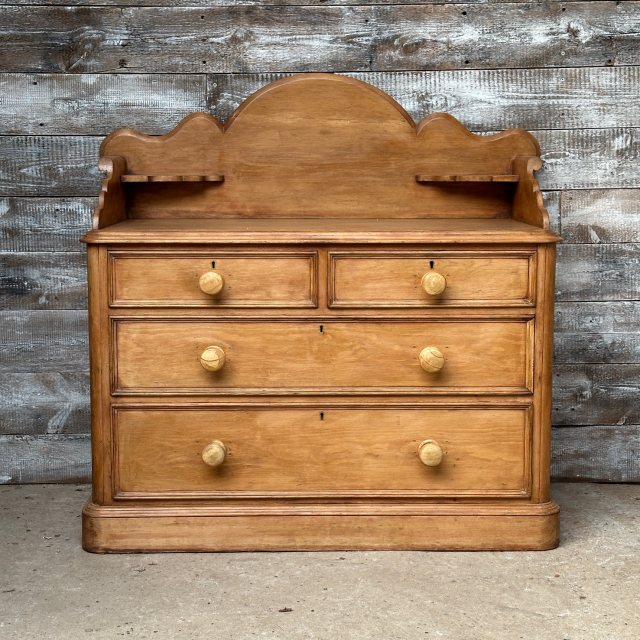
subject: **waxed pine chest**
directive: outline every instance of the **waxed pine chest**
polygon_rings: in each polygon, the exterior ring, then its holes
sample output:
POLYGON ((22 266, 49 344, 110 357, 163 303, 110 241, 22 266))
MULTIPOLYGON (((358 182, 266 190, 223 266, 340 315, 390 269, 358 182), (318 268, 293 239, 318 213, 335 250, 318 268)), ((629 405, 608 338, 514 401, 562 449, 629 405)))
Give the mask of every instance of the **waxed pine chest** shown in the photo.
POLYGON ((102 143, 100 163, 106 173, 88 244, 92 405, 93 496, 83 513, 84 548, 95 552, 341 549, 548 549, 558 542, 558 509, 549 494, 552 328, 556 234, 552 233, 534 173, 540 166, 538 142, 522 129, 477 137, 448 114, 431 114, 416 125, 398 104, 376 88, 350 78, 323 74, 304 74, 270 84, 245 101, 224 126, 208 114, 192 114, 165 136, 149 136, 127 129, 115 131, 102 143))

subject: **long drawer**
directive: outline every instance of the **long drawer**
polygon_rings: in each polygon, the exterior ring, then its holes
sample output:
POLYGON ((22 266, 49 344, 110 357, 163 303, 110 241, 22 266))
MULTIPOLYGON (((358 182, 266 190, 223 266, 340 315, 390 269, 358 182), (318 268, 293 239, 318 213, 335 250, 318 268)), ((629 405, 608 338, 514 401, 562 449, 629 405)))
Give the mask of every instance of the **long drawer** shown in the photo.
POLYGON ((337 308, 393 308, 471 306, 530 306, 534 305, 535 277, 535 251, 484 251, 329 251, 329 306, 337 308), (433 278, 429 284, 424 279, 433 278))
POLYGON ((526 407, 454 408, 407 408, 394 406, 382 408, 237 408, 233 409, 119 408, 114 412, 114 493, 116 497, 223 497, 230 492, 258 497, 284 493, 340 496, 346 494, 452 496, 520 496, 529 493, 530 411, 526 407), (417 452, 425 439, 437 444, 443 454, 437 466, 425 466, 417 452), (227 448, 225 460, 213 468, 203 462, 202 451, 212 442, 227 448))
POLYGON ((111 386, 115 393, 235 394, 348 393, 530 393, 532 386, 532 349, 533 319, 456 321, 451 320, 346 322, 331 321, 321 324, 309 321, 246 321, 123 319, 113 320, 115 366, 111 386), (419 357, 426 347, 442 355, 440 371, 424 371, 419 357), (216 372, 204 369, 202 361, 213 348, 222 356, 225 364, 216 372))

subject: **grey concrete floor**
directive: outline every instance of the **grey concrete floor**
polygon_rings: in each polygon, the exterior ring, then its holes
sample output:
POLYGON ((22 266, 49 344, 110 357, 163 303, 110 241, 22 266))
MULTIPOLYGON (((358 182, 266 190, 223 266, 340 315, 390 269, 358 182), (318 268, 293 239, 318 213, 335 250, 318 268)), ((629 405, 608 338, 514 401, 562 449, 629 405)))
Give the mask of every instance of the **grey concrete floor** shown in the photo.
POLYGON ((0 640, 109 639, 121 637, 167 639, 219 638, 226 640, 253 638, 356 640, 371 638, 409 640, 414 638, 576 640, 638 640, 640 636, 640 539, 639 534, 640 486, 555 484, 554 495, 561 507, 562 539, 560 549, 544 552, 460 553, 399 552, 92 555, 80 548, 80 511, 90 492, 86 486, 0 486, 0 640))

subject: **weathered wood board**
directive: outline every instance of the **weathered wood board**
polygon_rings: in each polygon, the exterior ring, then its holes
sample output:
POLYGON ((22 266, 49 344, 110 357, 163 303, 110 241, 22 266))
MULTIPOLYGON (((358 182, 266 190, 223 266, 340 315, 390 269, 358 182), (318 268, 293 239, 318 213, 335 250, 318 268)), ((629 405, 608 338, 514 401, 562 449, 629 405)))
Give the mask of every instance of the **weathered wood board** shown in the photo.
POLYGON ((89 435, 60 435, 30 436, 10 435, 0 437, 0 483, 67 482, 86 482, 90 479, 91 457, 89 435))
POLYGON ((614 426, 595 426, 555 429, 553 435, 554 447, 552 461, 552 475, 559 480, 567 480, 623 482, 637 482, 640 475, 640 425, 614 426))
POLYGON ((0 434, 9 435, 37 435, 67 433, 88 434, 90 429, 89 373, 79 369, 77 371, 64 373, 59 372, 27 373, 3 373, 0 377, 0 434))
MULTIPOLYGON (((417 120, 429 113, 441 111, 450 113, 477 132, 519 127, 531 130, 640 126, 640 96, 637 89, 640 79, 639 67, 560 68, 350 73, 352 77, 378 86, 394 98, 417 120)), ((119 74, 0 73, 0 92, 4 93, 3 107, 0 111, 0 126, 5 134, 52 135, 90 134, 105 135, 124 124, 151 134, 167 132, 191 111, 209 111, 221 120, 226 121, 243 100, 264 85, 287 76, 279 73, 253 74, 119 74)))
POLYGON ((90 228, 92 212, 97 202, 97 197, 48 198, 44 197, 39 198, 9 197, 0 199, 0 239, 2 252, 79 252, 85 250, 79 239, 90 228))
POLYGON ((350 7, 309 5, 297 7, 280 6, 269 8, 254 6, 204 7, 8 7, 0 8, 0 36, 5 44, 0 50, 0 68, 9 71, 88 73, 132 72, 161 73, 327 71, 386 71, 465 68, 508 68, 626 65, 638 64, 639 12, 637 2, 591 2, 472 5, 444 4, 359 6, 350 7))
POLYGON ((538 3, 479 0, 459 2, 388 0, 327 0, 317 4, 302 0, 100 0, 90 6, 78 0, 20 0, 0 7, 0 251, 0 482, 87 481, 90 473, 88 379, 86 349, 86 281, 84 248, 77 240, 88 227, 101 177, 95 161, 103 135, 120 126, 131 126, 149 133, 167 133, 187 112, 209 111, 224 121, 246 97, 266 83, 292 73, 314 70, 342 72, 379 87, 397 99, 415 120, 433 111, 448 111, 477 133, 519 127, 534 131, 541 143, 545 165, 539 176, 553 228, 564 236, 559 250, 554 383, 554 476, 565 480, 639 481, 640 293, 640 2, 576 1, 538 3))

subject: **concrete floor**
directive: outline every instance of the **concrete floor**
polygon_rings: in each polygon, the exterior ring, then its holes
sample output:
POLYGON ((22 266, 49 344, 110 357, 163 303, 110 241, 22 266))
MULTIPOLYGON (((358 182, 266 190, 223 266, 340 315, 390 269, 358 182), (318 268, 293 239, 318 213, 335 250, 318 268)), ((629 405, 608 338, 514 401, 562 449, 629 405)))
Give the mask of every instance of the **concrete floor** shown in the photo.
POLYGON ((383 640, 425 638, 478 639, 633 640, 640 638, 640 486, 562 484, 554 486, 554 495, 561 507, 562 541, 559 549, 547 552, 491 553, 362 552, 209 554, 93 555, 80 550, 80 511, 89 494, 87 486, 0 486, 0 640, 114 639, 120 637, 165 639, 219 638, 225 640, 256 638, 354 640, 377 638, 383 640))

